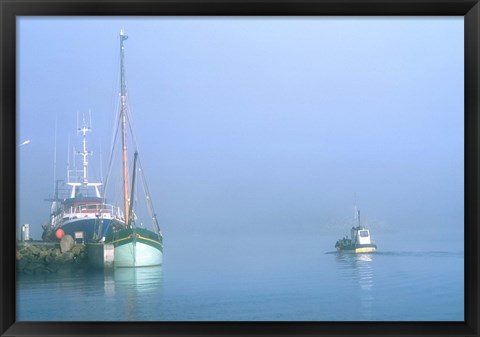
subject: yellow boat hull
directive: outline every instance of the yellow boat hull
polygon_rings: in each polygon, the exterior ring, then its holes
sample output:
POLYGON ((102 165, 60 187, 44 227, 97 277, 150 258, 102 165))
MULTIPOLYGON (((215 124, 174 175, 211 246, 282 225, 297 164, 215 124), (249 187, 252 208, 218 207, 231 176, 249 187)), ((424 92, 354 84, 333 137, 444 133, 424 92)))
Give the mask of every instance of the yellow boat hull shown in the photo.
POLYGON ((339 247, 337 247, 337 251, 349 253, 369 253, 374 252, 377 250, 376 247, 359 247, 352 249, 343 249, 339 247))

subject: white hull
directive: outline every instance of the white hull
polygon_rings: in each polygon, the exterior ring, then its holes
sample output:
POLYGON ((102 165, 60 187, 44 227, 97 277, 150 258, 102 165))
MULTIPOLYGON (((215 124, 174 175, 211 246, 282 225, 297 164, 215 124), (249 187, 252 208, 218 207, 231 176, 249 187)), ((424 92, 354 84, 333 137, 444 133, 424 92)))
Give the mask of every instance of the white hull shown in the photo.
POLYGON ((114 267, 138 267, 157 266, 162 264, 163 260, 163 253, 158 249, 146 244, 136 241, 138 242, 131 242, 114 248, 114 267))

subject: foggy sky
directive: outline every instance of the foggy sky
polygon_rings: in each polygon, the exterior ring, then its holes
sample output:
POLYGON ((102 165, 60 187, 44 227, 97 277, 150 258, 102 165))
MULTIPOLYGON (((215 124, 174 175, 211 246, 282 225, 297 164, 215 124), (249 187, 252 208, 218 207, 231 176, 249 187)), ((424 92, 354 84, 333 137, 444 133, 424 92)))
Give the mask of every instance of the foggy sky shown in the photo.
POLYGON ((166 241, 241 237, 246 234, 256 238, 301 236, 326 238, 333 245, 335 240, 347 234, 356 204, 380 247, 400 247, 398 240, 412 239, 412 248, 425 249, 423 241, 428 238, 428 249, 463 250, 464 194, 464 108, 463 17, 339 18, 104 18, 75 19, 22 17, 18 20, 17 109, 17 145, 29 138, 30 144, 18 148, 17 226, 29 222, 34 239, 41 238, 41 225, 49 219, 50 203, 43 200, 54 194, 54 179, 65 179, 68 145, 81 145, 75 132, 77 115, 91 110, 93 131, 89 136, 91 177, 99 179, 105 176, 119 92, 119 31, 122 27, 130 38, 125 41, 128 100, 144 169, 166 241), (54 178, 55 122, 57 118, 56 173, 54 178))

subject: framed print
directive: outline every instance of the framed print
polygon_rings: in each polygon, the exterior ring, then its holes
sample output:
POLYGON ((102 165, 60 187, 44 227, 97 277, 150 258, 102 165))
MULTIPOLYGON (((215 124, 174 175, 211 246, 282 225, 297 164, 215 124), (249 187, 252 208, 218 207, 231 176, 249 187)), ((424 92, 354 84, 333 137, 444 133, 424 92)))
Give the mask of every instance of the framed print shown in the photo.
POLYGON ((19 1, 3 1, 1 7, 2 118, 1 335, 6 336, 82 335, 134 336, 201 335, 290 336, 431 335, 478 336, 478 221, 479 5, 477 1, 290 2, 112 1, 95 4, 81 1, 19 1))

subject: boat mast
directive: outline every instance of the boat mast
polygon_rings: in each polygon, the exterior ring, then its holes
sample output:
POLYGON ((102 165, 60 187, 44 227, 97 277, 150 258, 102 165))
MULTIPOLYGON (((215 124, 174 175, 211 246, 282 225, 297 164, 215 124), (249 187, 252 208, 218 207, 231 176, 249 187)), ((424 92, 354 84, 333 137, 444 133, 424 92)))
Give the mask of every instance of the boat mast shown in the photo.
POLYGON ((126 89, 124 65, 124 47, 123 43, 129 37, 123 33, 123 28, 120 32, 120 55, 121 59, 120 66, 121 75, 120 73, 121 81, 120 87, 121 91, 120 93, 121 99, 121 107, 122 129, 122 144, 123 154, 122 158, 123 162, 123 178, 124 204, 125 222, 128 224, 130 218, 129 213, 128 183, 128 164, 127 143, 127 139, 126 135, 127 131, 126 102, 126 89))
POLYGON ((77 154, 82 156, 83 158, 82 164, 83 166, 83 172, 82 183, 86 185, 88 182, 88 174, 87 170, 88 166, 88 161, 87 157, 93 153, 87 150, 87 146, 86 133, 92 131, 91 126, 92 125, 87 125, 85 114, 83 114, 82 126, 81 128, 77 128, 77 133, 82 133, 83 137, 82 142, 83 147, 82 151, 78 151, 77 154))

